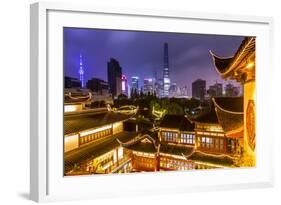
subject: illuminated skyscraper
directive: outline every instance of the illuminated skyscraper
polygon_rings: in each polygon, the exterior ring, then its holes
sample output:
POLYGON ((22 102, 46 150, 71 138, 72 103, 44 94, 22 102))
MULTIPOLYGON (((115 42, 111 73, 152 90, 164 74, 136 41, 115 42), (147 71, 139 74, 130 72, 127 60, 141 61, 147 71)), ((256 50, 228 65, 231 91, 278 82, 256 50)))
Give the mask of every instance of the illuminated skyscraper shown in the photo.
POLYGON ((168 43, 165 43, 164 46, 164 61, 163 78, 163 97, 168 97, 169 95, 170 82, 169 73, 169 62, 168 47, 168 43))
POLYGON ((153 79, 151 78, 146 78, 144 79, 144 83, 143 90, 144 94, 147 94, 152 95, 153 93, 153 79))
POLYGON ((84 88, 85 86, 84 78, 84 74, 83 63, 82 55, 80 52, 80 60, 78 74, 79 72, 79 77, 81 84, 81 88, 84 88))
POLYGON ((123 73, 121 79, 121 84, 122 94, 124 94, 124 95, 128 96, 128 88, 127 79, 125 75, 123 73))
POLYGON ((160 98, 164 96, 163 91, 164 93, 163 86, 163 80, 164 79, 160 78, 156 81, 155 86, 155 88, 156 96, 160 98))
POLYGON ((132 89, 137 91, 138 93, 139 89, 139 77, 137 76, 132 76, 131 79, 131 87, 132 89))

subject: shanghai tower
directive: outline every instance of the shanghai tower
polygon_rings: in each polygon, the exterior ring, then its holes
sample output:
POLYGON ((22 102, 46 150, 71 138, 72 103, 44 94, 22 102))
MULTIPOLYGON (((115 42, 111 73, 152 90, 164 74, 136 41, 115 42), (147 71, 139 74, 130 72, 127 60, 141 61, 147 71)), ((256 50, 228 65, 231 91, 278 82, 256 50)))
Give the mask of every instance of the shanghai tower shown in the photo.
POLYGON ((168 97, 169 95, 170 82, 169 73, 169 62, 168 47, 168 43, 164 43, 164 60, 163 77, 163 97, 168 97))

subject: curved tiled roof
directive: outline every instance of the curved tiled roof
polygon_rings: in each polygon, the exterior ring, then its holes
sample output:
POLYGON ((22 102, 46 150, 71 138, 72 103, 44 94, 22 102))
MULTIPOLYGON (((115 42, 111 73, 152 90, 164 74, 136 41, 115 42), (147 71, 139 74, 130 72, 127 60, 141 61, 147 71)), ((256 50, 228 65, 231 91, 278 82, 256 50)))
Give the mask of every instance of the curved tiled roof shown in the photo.
POLYGON ((91 93, 89 93, 86 95, 74 93, 70 93, 70 92, 64 95, 64 103, 81 103, 86 102, 91 100, 91 93))
POLYGON ((205 162, 215 164, 226 166, 233 166, 234 164, 234 159, 226 155, 224 156, 212 154, 213 155, 201 152, 195 151, 192 155, 187 158, 187 159, 192 160, 203 162, 205 162))
POLYGON ((157 153, 157 148, 154 148, 156 147, 152 144, 154 143, 144 143, 140 141, 138 143, 127 146, 125 148, 136 151, 148 153, 157 153))
POLYGON ((115 139, 119 139, 125 142, 131 140, 134 136, 135 138, 135 134, 130 132, 122 132, 102 140, 102 142, 94 142, 90 143, 87 145, 71 151, 67 153, 64 153, 64 167, 65 173, 66 173, 72 169, 75 165, 76 164, 82 163, 88 160, 90 160, 108 152, 115 148, 119 146, 119 142, 115 139))
POLYGON ((229 66, 233 60, 233 57, 219 57, 216 55, 211 51, 210 52, 211 56, 212 54, 214 65, 215 63, 215 66, 219 73, 223 73, 226 72, 229 66))
POLYGON ((192 120, 195 122, 200 123, 217 124, 219 123, 215 110, 214 104, 211 100, 210 110, 201 114, 192 120))
POLYGON ((212 109, 212 110, 199 116, 192 120, 195 122, 200 123, 218 124, 219 123, 215 110, 212 109))
POLYGON ((88 113, 84 114, 66 115, 64 117, 64 135, 65 135, 82 131, 93 128, 98 127, 116 122, 125 120, 130 118, 133 115, 128 115, 119 113, 109 112, 103 112, 101 113, 88 113))
POLYGON ((90 98, 88 97, 78 98, 74 99, 76 98, 70 98, 69 96, 65 96, 64 99, 64 103, 81 103, 89 101, 90 98))
POLYGON ((139 135, 129 141, 125 142, 126 143, 122 142, 118 139, 117 140, 123 147, 132 150, 141 152, 152 153, 157 153, 158 151, 163 154, 178 155, 178 156, 187 155, 191 154, 193 152, 194 148, 193 146, 188 146, 174 145, 162 143, 158 144, 153 138, 148 135, 143 135, 141 136, 139 135), (151 142, 142 142, 145 138, 149 140, 151 142))
POLYGON ((117 139, 117 140, 121 146, 122 146, 125 148, 136 151, 150 153, 154 153, 158 152, 158 145, 155 139, 148 134, 143 134, 145 135, 139 135, 126 142, 122 142, 121 140, 117 139), (141 142, 145 139, 149 140, 147 141, 149 142, 141 142))
POLYGON ((244 121, 243 122, 244 117, 243 110, 243 98, 241 97, 230 97, 224 98, 226 97, 221 97, 219 98, 213 98, 214 106, 215 104, 215 109, 218 119, 219 122, 223 129, 226 133, 232 133, 236 132, 240 133, 241 137, 243 136, 241 130, 243 131, 244 121))
POLYGON ((173 145, 165 144, 161 144, 160 147, 160 153, 175 155, 181 156, 184 155, 189 155, 193 152, 194 148, 193 146, 185 146, 173 145))
POLYGON ((212 99, 215 106, 215 107, 219 107, 222 111, 223 110, 236 113, 243 113, 243 98, 242 96, 240 97, 215 97, 212 99))
POLYGON ((155 147, 157 147, 157 143, 155 139, 153 138, 155 137, 153 137, 148 134, 140 134, 131 140, 127 142, 123 142, 117 139, 118 141, 122 146, 127 147, 131 145, 135 144, 145 139, 145 138, 150 141, 150 142, 154 144, 155 147))
POLYGON ((226 57, 228 58, 223 57, 219 57, 216 55, 215 55, 211 50, 210 53, 212 56, 214 64, 216 69, 220 75, 224 76, 226 75, 237 67, 243 59, 244 59, 250 54, 254 52, 255 52, 255 37, 245 37, 237 51, 233 57, 226 57))
POLYGON ((194 131, 194 123, 190 122, 185 116, 181 115, 170 115, 166 114, 160 123, 159 127, 169 128, 178 129, 181 131, 194 131))

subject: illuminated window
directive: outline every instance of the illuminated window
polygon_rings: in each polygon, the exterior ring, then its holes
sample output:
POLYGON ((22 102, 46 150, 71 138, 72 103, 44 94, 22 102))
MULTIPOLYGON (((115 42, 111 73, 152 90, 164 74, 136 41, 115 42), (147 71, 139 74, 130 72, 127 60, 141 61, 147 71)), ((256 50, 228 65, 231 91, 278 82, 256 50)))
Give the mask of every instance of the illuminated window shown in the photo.
POLYGON ((172 142, 176 142, 177 134, 178 133, 172 132, 162 132, 162 139, 163 141, 172 142))
POLYGON ((95 140, 99 139, 103 137, 105 137, 111 134, 111 129, 105 129, 107 130, 103 130, 98 132, 87 132, 90 133, 90 134, 82 136, 80 136, 80 144, 83 144, 94 141, 95 140))
POLYGON ((221 139, 216 137, 212 137, 208 136, 209 137, 204 136, 200 136, 196 139, 198 139, 198 147, 201 147, 205 149, 210 149, 219 151, 223 151, 224 149, 224 139, 221 139))
POLYGON ((195 144, 195 136, 192 134, 187 134, 183 133, 185 134, 181 134, 181 143, 186 144, 195 144))

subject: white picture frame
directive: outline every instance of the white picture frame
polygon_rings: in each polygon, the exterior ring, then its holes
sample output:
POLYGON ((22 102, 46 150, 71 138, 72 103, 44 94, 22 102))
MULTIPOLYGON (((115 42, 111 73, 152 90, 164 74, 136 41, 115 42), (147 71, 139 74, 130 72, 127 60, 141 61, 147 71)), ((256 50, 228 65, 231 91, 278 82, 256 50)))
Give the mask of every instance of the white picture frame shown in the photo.
POLYGON ((178 193, 192 191, 199 191, 273 186, 273 135, 267 135, 267 130, 271 130, 273 125, 267 120, 262 119, 271 119, 268 112, 263 109, 271 103, 267 100, 272 98, 272 85, 270 81, 272 73, 267 70, 272 69, 273 31, 273 19, 269 17, 238 16, 234 15, 189 12, 107 8, 98 8, 92 5, 65 3, 44 3, 31 4, 30 26, 30 79, 30 111, 31 120, 30 135, 30 198, 38 202, 43 201, 104 198, 108 197, 149 194, 178 193), (62 35, 60 35, 63 26, 84 27, 136 30, 204 33, 236 35, 252 35, 257 36, 257 105, 257 168, 245 169, 205 170, 184 172, 150 173, 139 174, 100 176, 65 178, 62 173, 63 165, 63 141, 60 137, 62 128, 62 89, 57 88, 64 85, 62 75, 63 71, 62 62, 62 35), (261 81, 270 82, 266 84, 261 81))

